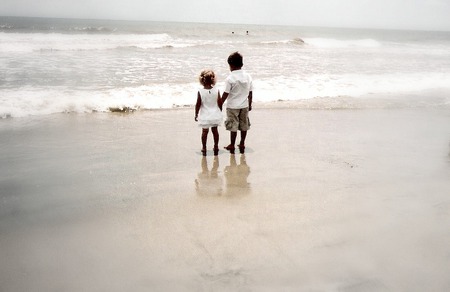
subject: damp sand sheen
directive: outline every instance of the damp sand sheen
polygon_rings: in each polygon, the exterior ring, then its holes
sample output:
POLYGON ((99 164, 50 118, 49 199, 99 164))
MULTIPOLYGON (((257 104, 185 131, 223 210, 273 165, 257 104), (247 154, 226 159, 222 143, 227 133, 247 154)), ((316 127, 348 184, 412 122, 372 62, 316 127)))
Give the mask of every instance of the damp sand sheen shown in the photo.
MULTIPOLYGON (((195 124, 185 123, 192 119, 193 109, 86 114, 64 114, 0 120, 0 194, 0 288, 5 291, 150 291, 445 291, 449 290, 450 174, 450 115, 446 109, 409 109, 315 110, 288 108, 261 108, 255 103, 245 154, 231 155, 222 149, 216 158, 210 153, 204 158, 200 153, 200 134, 195 124)), ((226 145, 228 134, 221 126, 221 145, 226 145)))

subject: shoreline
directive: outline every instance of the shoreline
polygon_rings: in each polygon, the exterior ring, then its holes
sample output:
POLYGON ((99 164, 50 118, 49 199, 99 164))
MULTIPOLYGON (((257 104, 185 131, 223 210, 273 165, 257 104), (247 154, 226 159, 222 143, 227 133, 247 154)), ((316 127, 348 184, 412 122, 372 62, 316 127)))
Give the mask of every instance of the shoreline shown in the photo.
MULTIPOLYGON (((368 95, 357 97, 345 96, 308 98, 295 100, 259 101, 254 102, 255 109, 287 109, 310 110, 386 110, 430 109, 450 110, 450 100, 448 90, 440 89, 433 89, 421 93, 387 94, 374 96, 368 95)), ((194 105, 191 99, 192 103, 180 104, 173 104, 172 107, 148 108, 138 102, 135 104, 110 105, 102 109, 92 109, 92 106, 85 104, 79 104, 76 110, 71 109, 63 112, 49 112, 41 113, 38 111, 33 114, 19 113, 10 114, 5 112, 1 113, 0 120, 9 119, 25 118, 64 114, 97 114, 101 113, 118 114, 127 114, 143 112, 188 110, 194 110, 194 105)))

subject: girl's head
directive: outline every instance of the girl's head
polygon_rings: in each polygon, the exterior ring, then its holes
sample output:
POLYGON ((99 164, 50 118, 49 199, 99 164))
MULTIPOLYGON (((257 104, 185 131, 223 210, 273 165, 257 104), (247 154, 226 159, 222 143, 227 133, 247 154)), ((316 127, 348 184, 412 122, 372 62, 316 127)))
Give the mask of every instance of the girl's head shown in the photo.
POLYGON ((200 75, 199 78, 199 82, 204 86, 211 86, 215 85, 216 81, 215 73, 211 70, 203 70, 200 75))

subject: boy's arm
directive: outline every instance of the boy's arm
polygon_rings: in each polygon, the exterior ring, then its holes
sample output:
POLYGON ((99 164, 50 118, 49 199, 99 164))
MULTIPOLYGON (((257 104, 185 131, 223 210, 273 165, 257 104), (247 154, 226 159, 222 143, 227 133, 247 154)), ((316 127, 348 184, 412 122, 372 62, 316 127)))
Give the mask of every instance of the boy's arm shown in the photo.
POLYGON ((249 111, 253 110, 252 109, 252 100, 253 96, 252 95, 252 91, 250 91, 248 97, 249 107, 249 111))
POLYGON ((221 99, 222 104, 225 102, 229 94, 230 93, 224 92, 222 96, 222 101, 221 99))
POLYGON ((232 87, 228 76, 227 79, 225 81, 225 87, 224 91, 222 95, 222 101, 221 99, 222 104, 224 104, 228 97, 231 90, 231 86, 232 87))
POLYGON ((201 99, 200 94, 198 91, 197 97, 197 101, 195 107, 195 121, 198 121, 198 115, 201 105, 201 99))

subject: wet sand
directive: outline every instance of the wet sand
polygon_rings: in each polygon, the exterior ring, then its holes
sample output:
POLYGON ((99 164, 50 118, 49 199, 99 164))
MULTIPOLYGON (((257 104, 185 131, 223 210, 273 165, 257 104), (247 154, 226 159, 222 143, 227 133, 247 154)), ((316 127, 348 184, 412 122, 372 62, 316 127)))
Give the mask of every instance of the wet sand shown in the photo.
MULTIPOLYGON (((232 155, 222 150, 216 158, 209 151, 206 159, 200 155, 200 130, 193 121, 193 109, 104 114, 60 114, 43 117, 0 120, 0 291, 360 291, 450 291, 450 111, 443 109, 371 109, 355 110, 255 109, 251 113, 252 127, 248 136, 246 153, 232 155)), ((221 147, 228 144, 228 133, 221 127, 221 147)))

